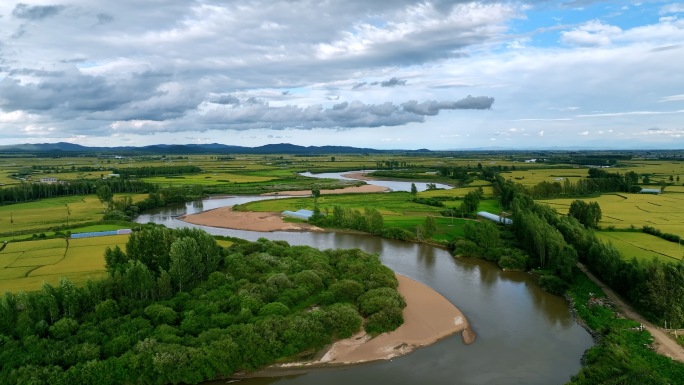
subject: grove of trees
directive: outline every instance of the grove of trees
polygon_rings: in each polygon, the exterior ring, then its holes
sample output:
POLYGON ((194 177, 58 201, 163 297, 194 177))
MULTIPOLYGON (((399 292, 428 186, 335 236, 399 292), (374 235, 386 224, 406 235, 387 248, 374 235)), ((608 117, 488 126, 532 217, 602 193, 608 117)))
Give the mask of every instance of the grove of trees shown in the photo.
POLYGON ((256 242, 234 240, 235 244, 226 250, 218 246, 213 237, 199 230, 173 230, 152 225, 132 235, 124 250, 118 248, 107 250, 106 257, 108 275, 100 280, 87 282, 81 288, 64 279, 56 287, 46 283, 38 292, 6 293, 0 300, 0 376, 3 384, 142 384, 195 383, 231 374, 239 370, 253 370, 280 359, 291 358, 318 350, 335 338, 349 337, 362 327, 362 318, 366 317, 365 329, 372 334, 393 330, 402 323, 403 298, 396 292, 397 280, 392 271, 381 264, 378 257, 358 250, 318 250, 304 246, 291 246, 285 242, 261 239, 256 242))

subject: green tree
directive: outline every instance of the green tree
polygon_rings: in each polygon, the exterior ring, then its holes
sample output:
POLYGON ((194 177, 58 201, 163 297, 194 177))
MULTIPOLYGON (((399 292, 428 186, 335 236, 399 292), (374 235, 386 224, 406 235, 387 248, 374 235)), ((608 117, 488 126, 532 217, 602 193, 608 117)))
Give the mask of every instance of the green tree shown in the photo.
POLYGON ((477 211, 480 201, 480 192, 473 190, 466 194, 460 207, 461 214, 473 214, 477 211))
POLYGON ((576 200, 571 203, 568 215, 569 215, 575 218, 587 228, 596 228, 602 217, 602 213, 599 204, 596 202, 592 202, 588 203, 582 200, 576 200))
POLYGON ((182 237, 174 241, 171 245, 170 254, 170 268, 169 273, 178 291, 188 290, 198 275, 199 261, 199 247, 196 241, 189 237, 182 237))
POLYGON ((412 182, 411 187, 411 193, 412 195, 416 195, 418 191, 417 192, 417 188, 414 182, 413 184, 412 182))
POLYGON ((107 184, 103 184, 98 187, 96 191, 96 194, 100 202, 104 203, 111 204, 113 197, 113 193, 111 187, 107 184))
POLYGON ((481 248, 484 254, 487 255, 495 248, 499 245, 499 231, 497 227, 494 223, 487 221, 478 222, 470 221, 466 221, 464 228, 464 234, 466 239, 471 241, 481 248))
POLYGON ((426 216, 425 221, 423 225, 423 235, 427 238, 428 238, 432 237, 435 233, 437 229, 436 221, 434 216, 430 215, 426 216))
POLYGON ((317 205, 318 203, 318 198, 320 197, 321 193, 319 188, 315 186, 314 186, 311 191, 312 191, 312 195, 314 199, 314 205, 317 205))

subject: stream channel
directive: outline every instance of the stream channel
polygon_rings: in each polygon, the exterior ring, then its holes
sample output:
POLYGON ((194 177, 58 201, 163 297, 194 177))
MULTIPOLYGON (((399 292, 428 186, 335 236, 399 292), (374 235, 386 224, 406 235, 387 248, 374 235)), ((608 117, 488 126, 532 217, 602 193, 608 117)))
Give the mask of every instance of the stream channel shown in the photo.
MULTIPOLYGON (((452 257, 447 250, 429 245, 385 239, 371 235, 329 232, 259 232, 235 230, 193 225, 177 220, 177 216, 258 200, 275 198, 259 196, 235 197, 211 198, 173 207, 167 207, 151 211, 138 217, 138 223, 156 222, 172 228, 185 227, 199 227, 212 234, 236 237, 253 241, 263 237, 272 240, 283 240, 293 245, 308 245, 319 249, 338 248, 359 248, 367 252, 378 254, 382 262, 395 271, 426 284, 447 298, 465 314, 477 335, 475 343, 467 346, 462 343, 460 333, 404 356, 388 360, 348 366, 313 369, 306 372, 295 372, 279 377, 241 379, 240 384, 336 385, 395 384, 545 384, 563 384, 579 371, 583 352, 594 344, 588 332, 575 322, 564 299, 540 290, 532 275, 522 272, 504 272, 491 262, 452 257)), ((392 182, 393 191, 409 191, 411 182, 392 182)), ((224 380, 207 382, 203 385, 226 384, 224 380)), ((416 182, 420 191, 425 187, 416 182)))

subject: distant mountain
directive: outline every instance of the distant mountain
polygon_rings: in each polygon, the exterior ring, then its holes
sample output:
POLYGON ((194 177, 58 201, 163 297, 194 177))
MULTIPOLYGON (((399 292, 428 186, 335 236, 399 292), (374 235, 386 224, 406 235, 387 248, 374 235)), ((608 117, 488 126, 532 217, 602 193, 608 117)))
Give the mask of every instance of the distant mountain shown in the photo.
POLYGON ((56 155, 63 153, 87 153, 138 154, 260 154, 295 154, 300 155, 313 154, 350 154, 396 152, 430 152, 424 149, 414 151, 410 150, 380 150, 368 148, 362 148, 343 146, 302 146, 285 143, 264 145, 257 147, 245 147, 215 143, 209 144, 192 144, 174 145, 162 144, 137 147, 130 146, 120 147, 89 147, 63 142, 57 143, 25 144, 0 146, 0 152, 9 153, 51 153, 56 155))

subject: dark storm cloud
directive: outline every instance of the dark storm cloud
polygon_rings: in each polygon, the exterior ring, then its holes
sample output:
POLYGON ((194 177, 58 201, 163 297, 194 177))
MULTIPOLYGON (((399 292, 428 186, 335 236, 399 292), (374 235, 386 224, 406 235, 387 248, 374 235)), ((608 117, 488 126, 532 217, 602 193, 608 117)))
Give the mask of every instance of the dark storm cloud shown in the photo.
POLYGON ((62 5, 33 6, 22 3, 17 4, 12 12, 13 16, 20 19, 35 20, 39 20, 56 15, 60 12, 66 7, 62 5))

